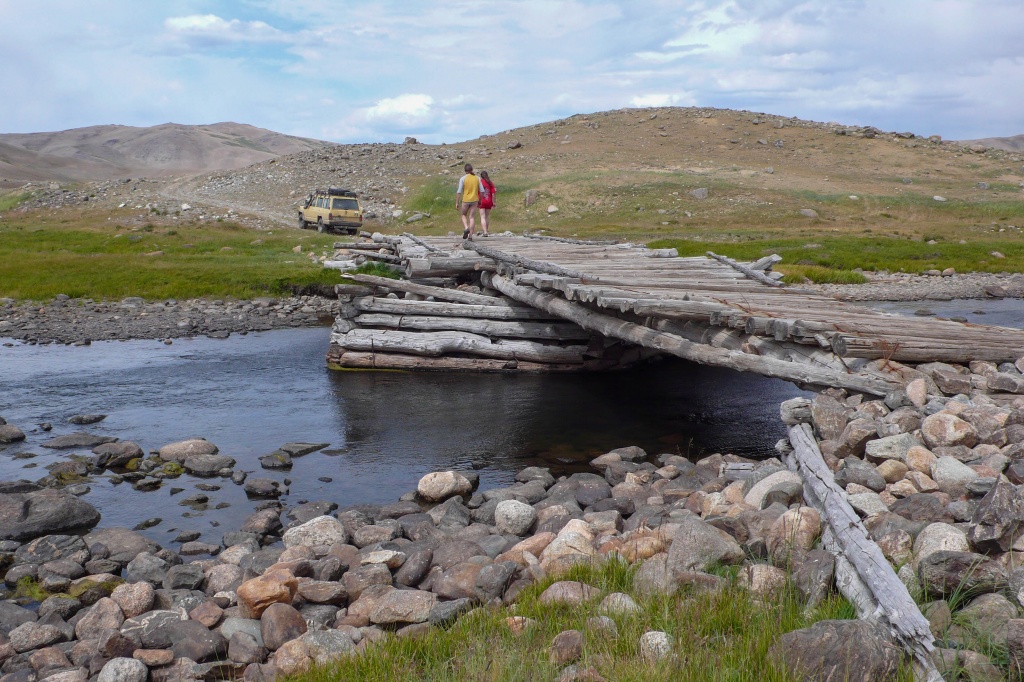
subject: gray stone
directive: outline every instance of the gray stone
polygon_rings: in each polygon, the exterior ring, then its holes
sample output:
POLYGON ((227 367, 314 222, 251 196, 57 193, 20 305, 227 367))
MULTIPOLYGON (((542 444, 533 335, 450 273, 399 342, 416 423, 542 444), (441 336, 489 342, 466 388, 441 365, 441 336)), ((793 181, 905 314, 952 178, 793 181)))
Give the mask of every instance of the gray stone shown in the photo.
POLYGON ((145 664, 136 659, 120 657, 112 659, 103 666, 97 678, 97 682, 146 682, 150 673, 145 664))
POLYGON ((202 585, 205 575, 202 566, 194 563, 171 566, 167 571, 162 584, 165 589, 182 589, 193 590, 197 589, 202 585))
POLYGON ((195 455, 187 458, 181 463, 186 471, 194 475, 201 476, 212 476, 217 475, 222 469, 230 469, 234 467, 236 462, 233 458, 221 455, 207 455, 195 455))
POLYGON ((895 679, 904 660, 902 648, 892 641, 884 626, 860 620, 830 620, 818 622, 808 628, 792 631, 783 635, 769 650, 769 657, 779 662, 781 667, 806 680, 843 680, 847 682, 868 682, 895 679))
POLYGON ((285 547, 292 547, 301 546, 305 547, 328 546, 335 544, 348 544, 348 534, 341 522, 336 518, 329 516, 319 516, 286 531, 282 537, 285 547))
POLYGON ((977 472, 953 457, 943 456, 936 461, 932 468, 932 478, 936 483, 940 490, 955 498, 966 494, 967 484, 980 476, 977 472))
POLYGON ((871 461, 878 462, 891 459, 905 462, 908 449, 921 443, 910 433, 902 433, 897 435, 888 436, 869 441, 865 444, 865 454, 871 461))
POLYGON ((84 448, 92 448, 105 443, 116 442, 118 438, 81 432, 59 436, 42 443, 42 447, 53 449, 84 448))
POLYGON ((114 442, 102 444, 95 447, 91 450, 96 456, 96 461, 97 466, 106 468, 111 467, 124 467, 133 459, 144 457, 143 449, 136 443, 129 441, 124 442, 114 442))
POLYGON ((430 612, 437 602, 437 598, 434 594, 417 590, 396 590, 388 592, 368 617, 372 623, 383 625, 391 625, 426 622, 430 612))
POLYGON ((874 465, 855 457, 849 457, 842 460, 838 469, 835 474, 835 480, 838 485, 843 488, 852 483, 865 487, 875 492, 882 492, 885 488, 886 482, 874 465))
POLYGON ((108 548, 110 553, 107 558, 120 564, 125 565, 133 559, 141 552, 153 553, 159 550, 159 546, 138 532, 123 528, 101 528, 93 531, 85 536, 85 542, 91 548, 97 544, 101 544, 108 548))
POLYGON ((62 559, 68 559, 79 564, 83 563, 91 557, 85 542, 80 536, 54 534, 42 537, 20 546, 14 553, 14 560, 16 564, 31 563, 41 564, 62 559))
POLYGON ((160 458, 166 461, 175 461, 180 463, 196 455, 215 455, 219 452, 217 446, 204 439, 198 438, 193 438, 168 444, 161 447, 158 452, 160 458))
POLYGON ((0 493, 0 540, 12 540, 23 541, 46 535, 79 529, 92 528, 100 519, 100 513, 90 504, 74 496, 54 490, 45 489, 37 492, 23 493, 0 493))
POLYGON ((985 556, 969 552, 947 551, 936 551, 919 560, 917 575, 923 589, 930 594, 937 596, 951 595, 955 592, 966 595, 993 592, 1008 586, 1008 576, 1001 565, 985 556))
POLYGON ((59 641, 63 636, 61 630, 54 626, 33 621, 28 621, 17 626, 8 633, 10 643, 15 652, 21 653, 49 646, 59 641))
POLYGON ((999 479, 980 502, 971 519, 971 525, 967 536, 972 545, 980 552, 1008 551, 1022 531, 1024 523, 1024 498, 1016 487, 1005 479, 999 479))
POLYGON ((24 432, 15 425, 7 423, 0 425, 0 445, 4 445, 24 441, 26 437, 24 432))
POLYGON ((125 571, 125 579, 129 582, 145 581, 157 585, 162 585, 170 567, 167 562, 148 552, 140 552, 135 558, 128 562, 125 571))
POLYGON ((515 500, 506 500, 498 503, 495 509, 495 524, 500 532, 507 535, 520 536, 525 535, 536 519, 536 512, 532 506, 515 500))
POLYGON ((120 629, 123 634, 129 637, 143 648, 150 649, 163 649, 171 647, 173 642, 169 626, 175 622, 182 620, 183 614, 177 611, 167 610, 153 610, 130 619, 125 620, 120 629))
POLYGON ((5 635, 17 627, 27 622, 35 622, 37 619, 37 614, 31 610, 23 608, 12 602, 4 600, 0 600, 0 633, 5 635))
POLYGON ((466 477, 454 471, 432 472, 421 478, 417 487, 417 493, 424 499, 431 502, 440 502, 454 496, 468 495, 472 493, 472 485, 466 477))
POLYGON ((223 659, 227 653, 227 642, 220 632, 210 630, 197 621, 193 620, 180 620, 175 622, 169 623, 165 626, 172 643, 171 648, 177 658, 185 658, 198 662, 223 659))

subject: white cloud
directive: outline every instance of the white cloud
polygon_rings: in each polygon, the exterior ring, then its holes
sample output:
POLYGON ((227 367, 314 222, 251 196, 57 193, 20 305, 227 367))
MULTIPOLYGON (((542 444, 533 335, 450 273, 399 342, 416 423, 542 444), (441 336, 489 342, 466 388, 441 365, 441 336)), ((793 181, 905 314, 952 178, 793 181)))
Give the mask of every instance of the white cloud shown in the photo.
POLYGON ((379 100, 375 105, 365 110, 364 117, 370 121, 377 121, 405 127, 429 122, 435 114, 433 97, 423 94, 403 94, 396 97, 379 100))
POLYGON ((287 40, 287 35, 262 21, 243 21, 236 19, 226 20, 213 14, 193 15, 167 18, 164 22, 165 28, 172 34, 183 38, 226 43, 231 42, 277 42, 287 40))

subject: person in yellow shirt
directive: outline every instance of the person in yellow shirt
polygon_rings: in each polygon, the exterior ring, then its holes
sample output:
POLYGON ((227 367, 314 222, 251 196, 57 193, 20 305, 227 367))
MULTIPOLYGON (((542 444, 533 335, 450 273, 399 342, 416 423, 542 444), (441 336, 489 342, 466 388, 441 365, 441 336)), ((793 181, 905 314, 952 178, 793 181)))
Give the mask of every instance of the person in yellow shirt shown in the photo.
POLYGON ((457 192, 456 208, 460 211, 462 221, 464 228, 463 239, 473 240, 475 225, 475 219, 479 203, 479 196, 480 180, 473 172, 472 164, 467 163, 464 167, 465 174, 459 181, 457 192))

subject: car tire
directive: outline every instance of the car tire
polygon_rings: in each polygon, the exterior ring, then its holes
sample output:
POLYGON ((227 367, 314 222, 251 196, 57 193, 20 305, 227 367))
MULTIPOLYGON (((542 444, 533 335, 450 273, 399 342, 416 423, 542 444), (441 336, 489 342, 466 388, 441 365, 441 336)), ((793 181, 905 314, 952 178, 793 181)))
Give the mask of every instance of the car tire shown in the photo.
POLYGON ((303 217, 300 212, 298 219, 298 225, 300 229, 308 229, 309 224, 303 217))

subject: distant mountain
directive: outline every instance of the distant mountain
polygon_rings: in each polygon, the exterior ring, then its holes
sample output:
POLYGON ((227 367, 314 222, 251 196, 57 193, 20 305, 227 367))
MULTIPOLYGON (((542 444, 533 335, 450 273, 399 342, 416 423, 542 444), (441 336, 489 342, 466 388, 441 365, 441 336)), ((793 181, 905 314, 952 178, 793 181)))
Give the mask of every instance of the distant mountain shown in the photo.
POLYGON ((100 180, 120 177, 181 175, 235 169, 280 156, 331 146, 332 143, 286 135, 248 125, 228 122, 209 125, 182 125, 170 123, 151 127, 112 125, 93 126, 57 132, 18 134, 0 134, 0 181, 37 181, 54 180, 64 182, 100 180))
POLYGON ((987 138, 964 141, 965 144, 982 144, 986 146, 1012 152, 1024 152, 1024 134, 1009 137, 987 138))

